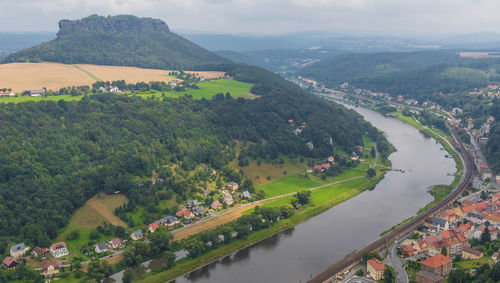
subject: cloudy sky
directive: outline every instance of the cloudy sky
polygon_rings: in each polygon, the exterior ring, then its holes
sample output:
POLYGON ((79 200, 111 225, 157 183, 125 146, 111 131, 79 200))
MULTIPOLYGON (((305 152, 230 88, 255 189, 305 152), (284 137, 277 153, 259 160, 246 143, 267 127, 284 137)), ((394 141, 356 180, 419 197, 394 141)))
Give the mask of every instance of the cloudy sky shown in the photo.
POLYGON ((57 21, 62 18, 75 19, 94 14, 104 15, 131 14, 159 18, 167 22, 173 31, 186 30, 225 33, 275 34, 302 31, 358 32, 384 34, 444 34, 497 31, 500 26, 500 1, 496 0, 0 0, 0 11, 3 11, 0 23, 0 31, 57 31, 57 21))

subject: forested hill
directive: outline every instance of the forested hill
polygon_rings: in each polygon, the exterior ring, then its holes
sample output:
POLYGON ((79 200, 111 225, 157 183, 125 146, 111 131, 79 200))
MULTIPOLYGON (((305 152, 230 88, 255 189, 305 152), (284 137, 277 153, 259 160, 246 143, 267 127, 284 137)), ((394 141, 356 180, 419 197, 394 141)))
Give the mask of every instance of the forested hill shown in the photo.
MULTIPOLYGON (((231 146, 234 140, 253 143, 251 156, 273 160, 282 154, 298 156, 323 157, 331 155, 333 149, 328 140, 333 139, 335 148, 350 152, 355 145, 362 144, 362 135, 368 135, 379 141, 384 139, 380 133, 355 113, 340 106, 333 106, 275 75, 260 68, 235 64, 226 71, 238 80, 255 83, 252 92, 261 96, 256 99, 234 99, 229 95, 220 94, 209 100, 195 100, 187 96, 177 99, 146 99, 121 95, 101 94, 85 97, 81 101, 33 102, 14 104, 0 104, 0 159, 4 161, 0 165, 0 235, 22 239, 31 244, 45 246, 56 236, 58 229, 65 226, 72 213, 98 192, 112 192, 119 190, 128 195, 130 190, 137 190, 137 178, 143 180, 151 178, 153 170, 157 171, 165 165, 175 163, 187 170, 193 169, 198 163, 206 163, 219 170, 236 156, 231 146), (298 137, 292 133, 287 119, 307 122, 307 126, 298 137), (309 141, 314 142, 314 150, 309 150, 305 144, 309 141)), ((180 186, 185 190, 189 190, 188 186, 180 186)))
POLYGON ((105 65, 133 66, 146 68, 198 70, 209 69, 214 69, 216 65, 230 62, 171 32, 166 23, 160 20, 125 15, 105 17, 94 15, 77 21, 63 20, 59 23, 59 31, 56 39, 9 55, 0 62, 4 63, 19 62, 39 62, 44 61, 65 63, 69 64, 82 63, 105 65))
POLYGON ((447 93, 454 93, 488 85, 491 82, 499 81, 500 59, 481 59, 461 58, 455 49, 438 51, 401 52, 339 55, 316 63, 302 69, 299 74, 305 77, 315 79, 331 87, 337 86, 345 82, 349 82, 353 86, 366 89, 385 92, 395 96, 402 93, 408 98, 428 99, 440 92, 447 93))

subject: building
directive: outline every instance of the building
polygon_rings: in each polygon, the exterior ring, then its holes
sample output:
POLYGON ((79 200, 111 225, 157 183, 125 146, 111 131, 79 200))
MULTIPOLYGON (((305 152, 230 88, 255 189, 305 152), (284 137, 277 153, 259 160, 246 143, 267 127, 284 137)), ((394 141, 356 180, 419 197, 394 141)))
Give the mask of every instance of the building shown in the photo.
POLYGON ((114 239, 109 242, 108 243, 108 247, 112 249, 117 249, 123 247, 121 240, 118 238, 116 238, 114 239))
POLYGON ((206 212, 205 208, 200 206, 195 206, 192 210, 192 212, 196 215, 204 215, 206 212))
POLYGON ((42 271, 41 272, 44 277, 50 277, 55 274, 58 274, 59 272, 59 265, 58 263, 54 261, 55 262, 48 261, 50 262, 45 262, 42 267, 42 271))
POLYGON ((131 235, 132 240, 136 241, 139 240, 143 239, 143 234, 141 230, 136 230, 138 231, 134 231, 131 235))
POLYGON ((108 247, 107 243, 100 243, 95 245, 95 252, 98 253, 104 253, 108 251, 108 247))
POLYGON ((25 246, 24 242, 13 246, 11 246, 10 251, 10 256, 15 259, 21 258, 26 252, 29 248, 25 246))
POLYGON ((159 221, 160 223, 161 224, 170 228, 175 226, 176 225, 180 223, 180 222, 177 217, 171 216, 167 216, 159 221))
POLYGON ((194 218, 194 214, 189 210, 182 208, 184 209, 179 210, 176 214, 177 217, 182 217, 186 219, 190 219, 194 218))
POLYGON ((386 268, 378 259, 374 258, 367 260, 367 272, 370 274, 371 278, 377 281, 383 279, 384 275, 384 272, 386 268))
POLYGON ((416 279, 417 283, 438 282, 444 282, 448 276, 451 271, 452 267, 452 260, 449 258, 441 254, 437 254, 437 255, 430 257, 426 259, 420 263, 421 271, 416 274, 416 279))
POLYGON ((328 162, 333 163, 334 163, 334 157, 333 156, 329 156, 328 158, 328 162))
POLYGON ((311 150, 315 147, 314 146, 312 142, 307 142, 306 145, 310 151, 311 150))
POLYGON ((227 186, 228 189, 234 191, 236 191, 238 189, 239 185, 237 183, 233 182, 229 182, 227 186))
POLYGON ((212 209, 213 209, 217 210, 222 208, 222 206, 220 202, 218 201, 220 200, 215 200, 211 205, 212 209))
POLYGON ((3 260, 2 265, 3 267, 8 268, 13 268, 19 264, 19 261, 9 256, 8 256, 3 260))
POLYGON ((34 257, 41 257, 45 256, 46 252, 47 252, 46 250, 39 247, 34 247, 31 253, 31 255, 34 257))
POLYGON ((462 251, 462 259, 466 260, 473 259, 478 259, 484 256, 484 254, 480 251, 470 248, 463 248, 462 251))
POLYGON ((155 223, 150 224, 148 225, 148 229, 150 233, 154 233, 159 226, 159 224, 155 223))
POLYGON ((50 248, 50 252, 54 257, 59 258, 65 256, 69 254, 66 243, 64 242, 60 242, 58 243, 52 244, 50 248))
POLYGON ((431 221, 431 223, 437 227, 437 229, 440 229, 445 230, 449 229, 449 222, 445 219, 444 219, 437 217, 434 216, 431 221))
POLYGON ((30 96, 41 96, 45 94, 46 92, 46 90, 44 89, 34 89, 30 90, 25 90, 23 91, 23 95, 30 96))
POLYGON ((244 191, 242 194, 242 198, 249 199, 251 198, 251 196, 249 192, 248 191, 244 191))

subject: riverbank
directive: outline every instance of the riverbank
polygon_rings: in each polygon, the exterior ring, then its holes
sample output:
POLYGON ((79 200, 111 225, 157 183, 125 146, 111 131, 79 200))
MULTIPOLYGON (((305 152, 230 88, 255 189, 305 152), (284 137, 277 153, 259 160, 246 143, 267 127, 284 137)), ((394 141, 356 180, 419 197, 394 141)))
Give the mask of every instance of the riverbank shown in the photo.
MULTIPOLYGON (((193 259, 184 259, 180 261, 174 266, 167 270, 154 271, 139 279, 142 282, 163 282, 171 280, 177 277, 201 268, 226 256, 259 242, 276 234, 291 228, 327 210, 332 207, 349 199, 367 190, 375 187, 378 182, 384 178, 386 170, 377 168, 375 177, 370 178, 366 177, 335 185, 315 190, 311 192, 311 199, 313 203, 297 211, 292 217, 280 221, 274 224, 269 228, 250 234, 247 238, 234 241, 209 252, 193 259), (337 192, 341 191, 341 194, 332 194, 333 191, 337 192)), ((289 196, 264 203, 265 206, 276 206, 287 201, 288 203, 292 196, 289 196)))

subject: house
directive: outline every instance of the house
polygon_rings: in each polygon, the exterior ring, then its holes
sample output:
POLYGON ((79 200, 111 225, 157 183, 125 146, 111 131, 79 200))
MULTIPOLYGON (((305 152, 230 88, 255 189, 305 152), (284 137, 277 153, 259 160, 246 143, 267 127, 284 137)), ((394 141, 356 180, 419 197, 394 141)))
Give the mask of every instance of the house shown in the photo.
POLYGON ((500 215, 492 213, 493 214, 490 214, 484 218, 484 220, 489 221, 491 224, 495 225, 499 225, 500 223, 500 215))
POLYGON ((327 161, 333 164, 334 162, 334 157, 333 156, 329 156, 327 160, 329 160, 327 161))
POLYGON ((195 215, 204 215, 206 212, 205 208, 200 206, 197 206, 193 208, 192 211, 195 215))
POLYGON ((31 255, 34 257, 40 257, 45 256, 46 252, 45 250, 39 247, 34 247, 31 253, 31 255))
POLYGON ((196 206, 202 204, 197 200, 187 200, 186 203, 187 207, 191 207, 196 206))
POLYGON ((184 209, 179 210, 176 214, 177 217, 182 217, 186 219, 190 219, 194 218, 194 214, 189 210, 182 208, 184 209))
POLYGON ((123 246, 123 245, 120 239, 119 238, 115 238, 113 239, 109 242, 107 244, 109 248, 114 249, 122 248, 123 246))
POLYGON ((463 233, 463 235, 467 238, 471 238, 473 232, 474 224, 475 223, 469 222, 465 223, 467 224, 463 224, 463 223, 459 225, 458 230, 459 232, 463 233))
POLYGON ((331 165, 328 163, 323 163, 325 164, 321 164, 321 166, 323 170, 327 170, 330 169, 331 165))
POLYGON ((464 260, 474 259, 478 259, 484 256, 484 254, 480 251, 470 248, 463 248, 462 251, 461 258, 464 260))
POLYGON ((402 102, 404 100, 404 96, 400 94, 400 95, 397 96, 397 100, 398 102, 402 102))
POLYGON ((30 96, 41 96, 45 94, 46 92, 46 90, 44 89, 34 89, 30 90, 25 90, 23 91, 23 95, 30 96))
POLYGON ((452 267, 452 260, 449 258, 441 254, 437 254, 437 255, 430 257, 426 259, 420 263, 421 271, 416 274, 416 280, 418 283, 435 282, 444 282, 448 276, 451 271, 452 267))
POLYGON ((16 259, 21 258, 26 252, 29 248, 25 246, 24 242, 13 246, 11 246, 10 251, 10 256, 16 259))
POLYGON ((220 200, 215 200, 211 205, 212 209, 213 209, 217 210, 222 208, 222 206, 220 202, 218 201, 220 200))
POLYGON ((249 199, 251 198, 251 196, 249 192, 248 191, 244 191, 242 194, 242 198, 249 199))
POLYGON ((293 119, 289 119, 288 122, 288 124, 293 125, 294 125, 295 121, 293 119))
POLYGON ((307 146, 309 150, 312 150, 314 147, 313 143, 309 141, 309 142, 306 143, 306 148, 307 146))
POLYGON ((65 256, 69 254, 66 243, 64 242, 60 242, 58 243, 52 244, 50 248, 50 252, 54 257, 59 258, 65 256))
POLYGON ((50 262, 45 262, 42 267, 41 274, 45 277, 50 277, 55 274, 58 274, 59 272, 59 263, 54 261, 48 261, 50 262))
POLYGON ((107 243, 100 243, 95 245, 95 252, 98 253, 104 253, 108 251, 108 247, 107 243))
POLYGON ((436 226, 438 230, 440 229, 445 230, 449 229, 449 222, 445 219, 444 219, 434 216, 431 221, 432 224, 436 226))
POLYGON ((384 272, 386 268, 378 259, 374 258, 367 260, 367 273, 369 273, 372 279, 376 280, 377 281, 383 279, 384 273, 384 272))
POLYGON ((234 201, 234 200, 231 194, 228 194, 224 196, 224 201, 229 205, 233 203, 234 201))
POLYGON ((159 221, 160 223, 161 224, 166 226, 170 228, 175 226, 176 225, 180 223, 180 222, 177 217, 171 216, 167 216, 159 221))
POLYGON ((480 213, 472 211, 472 212, 467 213, 466 217, 464 218, 476 224, 482 224, 484 221, 483 217, 480 213))
POLYGON ((20 263, 19 262, 19 261, 9 256, 8 256, 3 260, 2 265, 7 268, 13 268, 20 263))
POLYGON ((302 131, 302 129, 301 128, 297 128, 291 132, 295 135, 299 135, 302 131))
POLYGON ((134 231, 131 235, 132 240, 136 241, 139 240, 143 239, 143 234, 141 230, 136 230, 138 231, 134 231))
POLYGON ((358 146, 354 146, 356 147, 354 148, 358 150, 358 152, 363 153, 364 147, 360 145, 356 145, 358 146))
POLYGON ((238 189, 239 185, 237 183, 233 182, 229 182, 227 186, 228 189, 234 191, 238 189))
POLYGON ((492 195, 492 201, 493 203, 498 201, 499 199, 500 201, 500 192, 498 193, 496 193, 492 195))
POLYGON ((154 233, 159 226, 159 224, 155 223, 150 224, 148 225, 148 229, 150 233, 154 233))
POLYGON ((314 165, 313 168, 314 170, 319 171, 323 171, 323 169, 321 165, 314 165))

